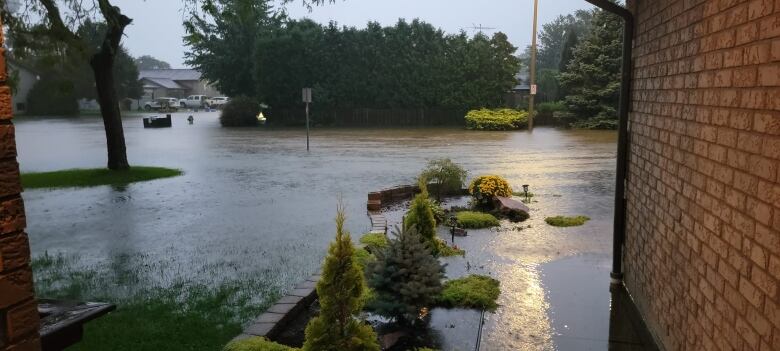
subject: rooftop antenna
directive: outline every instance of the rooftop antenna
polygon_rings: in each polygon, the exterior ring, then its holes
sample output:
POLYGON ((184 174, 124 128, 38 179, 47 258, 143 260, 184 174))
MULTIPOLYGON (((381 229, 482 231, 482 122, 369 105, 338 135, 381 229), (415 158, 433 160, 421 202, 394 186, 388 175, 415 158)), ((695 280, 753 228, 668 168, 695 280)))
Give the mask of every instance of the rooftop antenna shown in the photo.
POLYGON ((485 30, 494 30, 498 28, 493 27, 486 27, 481 24, 477 25, 476 24, 472 24, 472 26, 467 28, 480 33, 484 32, 482 31, 485 30))

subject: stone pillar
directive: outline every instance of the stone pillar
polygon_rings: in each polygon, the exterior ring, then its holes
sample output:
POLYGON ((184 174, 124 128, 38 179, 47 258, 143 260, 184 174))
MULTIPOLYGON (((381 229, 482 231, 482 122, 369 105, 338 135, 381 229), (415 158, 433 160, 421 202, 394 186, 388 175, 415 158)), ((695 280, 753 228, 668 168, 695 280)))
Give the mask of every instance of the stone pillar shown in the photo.
MULTIPOLYGON (((5 60, 5 49, 0 48, 0 351, 40 350, 40 345, 38 333, 39 319, 33 286, 32 272, 30 265, 30 253, 27 235, 24 231, 26 223, 23 201, 20 195, 21 191, 20 175, 16 155, 15 131, 12 122, 12 111, 11 92, 6 83, 7 75, 5 60)), ((0 25, 0 47, 3 43, 2 25, 0 25)))

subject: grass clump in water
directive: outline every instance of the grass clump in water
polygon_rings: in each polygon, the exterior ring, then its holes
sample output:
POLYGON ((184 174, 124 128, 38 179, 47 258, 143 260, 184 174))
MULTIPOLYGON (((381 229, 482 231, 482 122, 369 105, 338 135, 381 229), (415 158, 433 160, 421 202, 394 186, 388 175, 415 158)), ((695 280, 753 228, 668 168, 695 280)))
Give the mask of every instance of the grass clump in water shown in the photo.
POLYGON ((369 250, 386 248, 389 244, 387 237, 382 233, 367 233, 360 238, 360 243, 365 245, 369 250))
POLYGON ((22 173, 21 178, 23 187, 27 189, 47 188, 87 187, 105 185, 122 185, 130 183, 177 176, 183 173, 180 169, 174 169, 158 167, 148 167, 136 166, 126 170, 110 170, 105 168, 95 169, 74 169, 46 172, 22 173))
POLYGON ((498 306, 496 302, 500 294, 499 281, 488 276, 476 275, 473 274, 465 277, 448 281, 445 283, 439 299, 439 304, 448 307, 477 308, 491 310, 495 310, 498 306))
POLYGON ((461 211, 456 214, 456 217, 458 225, 463 228, 477 229, 498 226, 500 221, 494 216, 490 214, 481 212, 469 211, 461 211))
POLYGON ((585 216, 576 216, 572 217, 562 216, 555 216, 553 217, 549 217, 545 218, 545 222, 550 225, 558 227, 565 227, 578 226, 582 225, 590 219, 589 217, 585 216))
POLYGON ((271 341, 263 337, 252 337, 244 339, 231 341, 223 349, 223 351, 294 351, 301 350, 298 348, 294 348, 271 341))
POLYGON ((450 246, 443 240, 437 237, 436 242, 438 246, 438 257, 465 256, 465 250, 450 246))

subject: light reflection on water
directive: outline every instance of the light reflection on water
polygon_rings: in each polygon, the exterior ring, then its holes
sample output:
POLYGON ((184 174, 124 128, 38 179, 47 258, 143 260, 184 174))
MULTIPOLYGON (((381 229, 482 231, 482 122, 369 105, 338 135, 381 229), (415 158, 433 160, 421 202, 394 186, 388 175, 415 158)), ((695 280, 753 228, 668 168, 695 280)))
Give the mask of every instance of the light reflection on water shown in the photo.
MULTIPOLYGON (((468 251, 466 257, 448 259, 448 273, 452 278, 470 272, 487 272, 502 281, 501 309, 487 317, 482 350, 552 348, 552 333, 538 267, 545 262, 576 253, 610 253, 616 133, 593 131, 566 131, 544 128, 529 132, 472 132, 456 129, 314 129, 312 135, 312 152, 306 153, 304 130, 225 129, 218 126, 216 113, 198 113, 192 126, 186 124, 186 114, 175 114, 173 129, 143 130, 139 116, 124 119, 130 163, 182 168, 184 176, 130 185, 123 188, 100 187, 74 190, 37 190, 24 192, 33 256, 46 252, 77 255, 84 264, 100 264, 120 255, 168 262, 163 280, 212 282, 259 273, 280 289, 288 289, 317 269, 333 233, 333 218, 337 199, 342 196, 348 208, 348 227, 356 236, 370 228, 365 213, 366 193, 390 186, 412 183, 428 159, 448 156, 474 174, 495 173, 505 177, 517 188, 527 183, 536 195, 527 229, 503 232, 475 231, 457 243, 468 251), (563 214, 591 216, 592 220, 580 228, 551 228, 543 222, 544 217, 563 214)), ((16 120, 19 162, 23 172, 80 167, 101 167, 105 162, 104 131, 98 117, 69 120, 16 120)))

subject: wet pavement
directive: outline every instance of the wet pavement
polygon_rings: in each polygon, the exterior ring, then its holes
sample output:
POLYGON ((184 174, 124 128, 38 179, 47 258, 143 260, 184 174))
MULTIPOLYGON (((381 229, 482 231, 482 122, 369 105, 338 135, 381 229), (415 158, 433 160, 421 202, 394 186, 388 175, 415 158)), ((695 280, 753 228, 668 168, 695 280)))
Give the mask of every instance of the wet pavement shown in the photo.
MULTIPOLYGON (((468 169, 471 177, 488 172, 506 177, 515 188, 528 183, 534 195, 530 219, 519 225, 505 223, 501 230, 471 230, 467 238, 456 238, 456 244, 467 250, 466 258, 447 258, 449 277, 473 273, 491 274, 502 282, 501 308, 486 316, 481 350, 574 350, 585 339, 598 349, 608 341, 610 297, 608 289, 616 133, 601 131, 565 131, 539 127, 533 132, 472 132, 456 129, 313 129, 311 153, 305 151, 305 131, 288 129, 220 129, 216 113, 195 113, 195 124, 188 125, 185 118, 192 113, 176 113, 172 128, 142 129, 141 116, 124 119, 129 159, 132 164, 181 168, 184 176, 118 187, 25 191, 24 196, 33 255, 61 253, 77 257, 81 265, 114 264, 155 267, 148 273, 162 286, 187 280, 215 284, 248 275, 262 275, 272 287, 284 291, 317 270, 334 232, 333 218, 339 197, 347 205, 347 226, 355 236, 371 228, 365 211, 366 193, 390 186, 412 183, 428 159, 448 156, 468 169), (543 217, 557 215, 586 215, 593 218, 582 227, 556 228, 544 224, 543 217), (596 291, 586 307, 575 303, 581 296, 564 295, 578 279, 558 279, 574 272, 582 279, 582 290, 596 291), (584 262, 567 262, 567 257, 590 257, 584 262)), ((20 167, 24 171, 41 171, 80 167, 102 167, 105 162, 104 132, 100 118, 56 119, 18 119, 16 123, 20 167)), ((463 347, 452 344, 450 349, 473 349, 474 345, 464 336, 463 347)), ((448 317, 434 314, 434 323, 447 327, 448 317)), ((399 220, 399 211, 389 211, 388 221, 399 220)), ((121 292, 128 287, 108 286, 121 292)))

